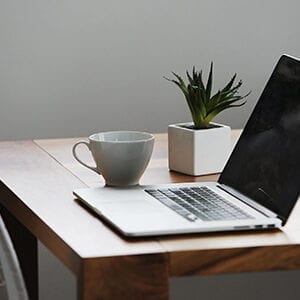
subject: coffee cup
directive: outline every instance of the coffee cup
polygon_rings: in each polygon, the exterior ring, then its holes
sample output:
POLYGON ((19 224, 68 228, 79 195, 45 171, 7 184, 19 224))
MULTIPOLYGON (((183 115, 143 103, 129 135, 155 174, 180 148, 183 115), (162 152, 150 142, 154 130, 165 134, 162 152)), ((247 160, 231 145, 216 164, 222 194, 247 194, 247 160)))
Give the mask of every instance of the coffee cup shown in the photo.
POLYGON ((150 133, 134 131, 112 131, 106 132, 96 133, 89 136, 88 141, 78 141, 73 147, 72 152, 75 159, 81 164, 86 167, 103 176, 103 177, 107 186, 130 186, 137 185, 149 162, 151 157, 154 143, 154 136, 150 133), (89 165, 82 161, 78 156, 76 149, 81 144, 86 146, 90 150, 96 165, 95 167, 89 165))

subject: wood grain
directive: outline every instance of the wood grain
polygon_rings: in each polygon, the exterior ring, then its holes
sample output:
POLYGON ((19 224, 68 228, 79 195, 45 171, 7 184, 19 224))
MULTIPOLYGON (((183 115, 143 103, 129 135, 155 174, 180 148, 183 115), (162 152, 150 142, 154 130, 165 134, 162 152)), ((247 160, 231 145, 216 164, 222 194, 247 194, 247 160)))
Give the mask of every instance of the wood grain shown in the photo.
POLYGON ((169 273, 167 256, 162 254, 153 254, 155 255, 133 256, 128 256, 108 258, 96 260, 85 260, 82 267, 83 269, 80 280, 85 283, 79 286, 78 294, 80 299, 88 300, 103 299, 126 299, 130 300, 143 299, 163 300, 168 299, 169 289, 169 273), (97 278, 92 274, 98 274, 97 278))
MULTIPOLYGON (((81 138, 9 142, 0 142, 0 203, 25 227, 40 240, 78 277, 78 299, 168 299, 168 276, 199 275, 259 271, 299 269, 300 246, 300 203, 296 205, 286 226, 281 230, 266 231, 184 235, 157 238, 129 239, 125 238, 114 231, 93 214, 79 205, 72 195, 73 189, 89 186, 103 186, 104 182, 102 177, 78 164, 71 154, 72 145, 81 138)), ((218 174, 198 177, 194 177, 169 171, 167 159, 167 134, 157 134, 153 156, 147 169, 141 180, 141 184, 150 184, 174 182, 209 181, 217 180, 218 174)), ((86 149, 79 149, 82 159, 92 164, 92 158, 86 149)), ((233 141, 239 135, 240 131, 233 131, 233 141)))
POLYGON ((0 200, 3 205, 75 273, 79 272, 81 259, 84 258, 156 253, 164 252, 157 240, 147 240, 129 241, 116 234, 99 219, 83 208, 76 202, 72 194, 73 189, 87 186, 81 180, 73 176, 70 171, 61 165, 33 142, 10 142, 0 143, 0 177, 2 181, 2 196, 0 200))
POLYGON ((226 249, 195 251, 172 253, 171 256, 171 264, 170 271, 172 276, 181 276, 204 275, 247 272, 269 271, 278 270, 291 270, 300 268, 300 245, 296 245, 292 246, 282 246, 260 247, 226 249))

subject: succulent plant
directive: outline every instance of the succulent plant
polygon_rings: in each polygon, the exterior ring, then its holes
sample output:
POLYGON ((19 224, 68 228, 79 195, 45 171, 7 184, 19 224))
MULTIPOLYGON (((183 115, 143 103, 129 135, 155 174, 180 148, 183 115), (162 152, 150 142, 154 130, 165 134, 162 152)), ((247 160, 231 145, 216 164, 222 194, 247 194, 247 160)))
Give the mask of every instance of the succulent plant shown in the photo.
POLYGON ((228 108, 239 107, 246 103, 246 101, 236 103, 239 101, 247 97, 252 91, 243 96, 238 95, 238 90, 242 84, 242 79, 235 86, 234 84, 237 74, 234 75, 223 89, 219 90, 211 97, 213 78, 213 61, 210 66, 210 70, 206 85, 204 85, 202 78, 202 70, 198 73, 193 66, 192 77, 187 70, 186 73, 188 80, 187 85, 180 76, 173 72, 172 73, 176 78, 177 80, 164 77, 167 80, 174 83, 180 88, 184 95, 188 104, 194 124, 194 129, 210 128, 210 123, 219 113, 228 108))

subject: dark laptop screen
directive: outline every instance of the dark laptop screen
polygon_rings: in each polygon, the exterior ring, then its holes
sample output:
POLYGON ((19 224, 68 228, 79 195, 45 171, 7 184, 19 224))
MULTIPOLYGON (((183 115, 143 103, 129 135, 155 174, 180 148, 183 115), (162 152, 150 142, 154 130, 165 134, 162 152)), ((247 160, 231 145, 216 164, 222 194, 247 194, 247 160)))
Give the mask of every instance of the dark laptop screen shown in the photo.
POLYGON ((267 207, 278 214, 285 222, 288 218, 289 214, 296 202, 299 195, 300 177, 300 61, 296 59, 283 55, 276 66, 230 158, 227 163, 218 182, 233 188, 256 201, 267 207))

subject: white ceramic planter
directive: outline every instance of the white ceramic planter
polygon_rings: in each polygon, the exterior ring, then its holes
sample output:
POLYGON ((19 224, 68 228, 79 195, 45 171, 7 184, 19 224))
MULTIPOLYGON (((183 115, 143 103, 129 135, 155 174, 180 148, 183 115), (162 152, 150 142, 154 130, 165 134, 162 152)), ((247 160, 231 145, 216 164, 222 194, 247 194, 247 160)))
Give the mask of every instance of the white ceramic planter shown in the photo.
POLYGON ((195 130, 184 127, 181 125, 194 125, 191 123, 172 124, 168 126, 169 168, 171 170, 195 176, 209 174, 218 173, 222 171, 229 156, 231 151, 231 131, 230 127, 223 124, 211 123, 218 126, 210 129, 195 130))

